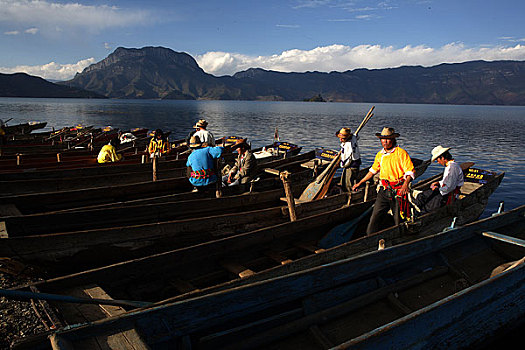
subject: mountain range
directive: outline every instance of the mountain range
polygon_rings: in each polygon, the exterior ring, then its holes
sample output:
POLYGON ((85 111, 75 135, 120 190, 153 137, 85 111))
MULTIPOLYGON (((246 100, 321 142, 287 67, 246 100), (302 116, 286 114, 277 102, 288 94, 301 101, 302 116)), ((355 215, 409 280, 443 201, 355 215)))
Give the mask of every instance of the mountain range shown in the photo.
POLYGON ((108 98, 149 99, 188 99, 302 101, 318 96, 321 100, 344 102, 466 104, 507 105, 525 105, 525 61, 475 61, 453 64, 442 64, 432 67, 412 66, 384 69, 359 69, 326 73, 320 72, 286 73, 253 68, 228 76, 219 77, 206 73, 190 55, 163 47, 125 48, 120 47, 103 60, 86 68, 72 79, 58 84, 77 89, 89 91, 108 98))
POLYGON ((25 73, 4 74, 0 73, 0 97, 36 97, 40 98, 44 97, 49 98, 104 98, 106 97, 97 93, 69 86, 57 84, 53 83, 39 77, 29 75, 25 73))

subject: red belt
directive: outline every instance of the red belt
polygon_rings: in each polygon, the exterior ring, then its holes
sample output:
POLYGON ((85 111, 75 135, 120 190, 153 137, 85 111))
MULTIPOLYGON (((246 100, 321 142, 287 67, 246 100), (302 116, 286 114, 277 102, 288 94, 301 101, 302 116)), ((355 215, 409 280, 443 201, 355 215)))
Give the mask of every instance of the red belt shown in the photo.
POLYGON ((215 173, 213 169, 201 169, 203 170, 192 171, 190 175, 193 178, 201 179, 208 178, 213 175, 215 175, 215 173))
POLYGON ((381 184, 384 188, 388 188, 390 187, 393 189, 400 189, 405 181, 404 179, 401 179, 397 181, 392 182, 387 180, 381 179, 380 178, 381 184))

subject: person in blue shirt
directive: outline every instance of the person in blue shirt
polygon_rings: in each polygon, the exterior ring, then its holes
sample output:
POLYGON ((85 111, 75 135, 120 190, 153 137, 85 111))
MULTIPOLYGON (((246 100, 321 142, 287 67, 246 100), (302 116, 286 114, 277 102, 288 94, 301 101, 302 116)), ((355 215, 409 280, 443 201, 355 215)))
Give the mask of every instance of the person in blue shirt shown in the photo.
POLYGON ((224 149, 223 147, 210 147, 205 143, 201 143, 200 139, 196 136, 191 136, 189 147, 193 150, 188 159, 186 164, 188 168, 188 175, 190 183, 194 186, 197 191, 207 191, 215 189, 215 184, 218 178, 214 160, 221 157, 224 149))

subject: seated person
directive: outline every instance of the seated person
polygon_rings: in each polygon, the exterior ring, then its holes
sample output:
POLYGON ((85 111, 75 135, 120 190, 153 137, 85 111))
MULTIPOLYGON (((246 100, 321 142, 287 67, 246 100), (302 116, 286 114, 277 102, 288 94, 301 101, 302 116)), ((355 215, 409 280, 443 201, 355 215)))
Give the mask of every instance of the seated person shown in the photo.
POLYGON ((154 137, 151 140, 148 147, 148 152, 151 159, 155 156, 160 157, 165 154, 169 153, 170 149, 169 141, 165 137, 163 132, 160 128, 155 131, 154 137))
POLYGON ((223 186, 233 186, 248 183, 253 178, 256 173, 257 165, 255 157, 251 151, 251 147, 246 141, 246 139, 241 139, 236 141, 236 144, 231 147, 232 151, 238 149, 238 156, 236 160, 235 164, 231 169, 227 175, 223 176, 222 180, 223 186))
POLYGON ((98 163, 102 163, 115 162, 119 161, 123 158, 121 154, 117 154, 116 149, 116 148, 120 143, 120 141, 118 137, 117 137, 110 140, 109 144, 103 146, 98 155, 97 159, 98 163))
POLYGON ((215 166, 215 160, 221 157, 223 151, 223 147, 210 147, 205 143, 201 143, 200 139, 196 136, 191 136, 189 147, 193 150, 189 156, 186 164, 188 168, 188 175, 190 183, 194 186, 197 191, 208 191, 214 189, 218 178, 215 166))
POLYGON ((201 142, 206 143, 210 146, 214 147, 215 146, 216 146, 214 137, 212 133, 206 129, 208 125, 207 121, 203 119, 202 119, 197 122, 195 126, 194 125, 195 133, 191 136, 197 136, 199 137, 201 142))
POLYGON ((459 164, 456 163, 449 151, 452 148, 445 148, 440 145, 432 149, 432 161, 436 161, 445 167, 445 168, 442 180, 437 182, 432 183, 430 189, 418 193, 415 191, 412 203, 421 213, 427 213, 447 204, 450 197, 456 198, 459 193, 459 191, 464 182, 464 177, 463 172, 459 164))

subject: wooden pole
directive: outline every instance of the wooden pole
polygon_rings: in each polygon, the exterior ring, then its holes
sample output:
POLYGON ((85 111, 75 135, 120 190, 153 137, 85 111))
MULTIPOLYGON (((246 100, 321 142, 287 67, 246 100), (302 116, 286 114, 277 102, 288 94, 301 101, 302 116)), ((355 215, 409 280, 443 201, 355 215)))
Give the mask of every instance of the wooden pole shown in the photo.
POLYGON ((157 165, 158 159, 156 155, 155 155, 153 159, 153 181, 157 181, 157 165))
POLYGON ((283 183, 284 188, 286 196, 286 199, 288 206, 290 218, 290 221, 296 221, 297 219, 295 207, 295 201, 292 190, 291 185, 291 181, 288 175, 292 175, 287 171, 285 171, 280 173, 280 177, 283 183))
POLYGON ((142 156, 142 164, 145 164, 146 162, 146 156, 144 153, 142 156))
POLYGON ((57 153, 56 157, 57 155, 57 162, 60 163, 61 161, 61 154, 59 153, 57 153))
POLYGON ((368 180, 365 185, 365 192, 363 202, 366 202, 368 198, 369 193, 369 189, 370 183, 368 180))
POLYGON ((221 198, 222 196, 222 168, 221 168, 219 160, 216 159, 215 162, 215 167, 217 176, 216 187, 216 198, 221 198))

